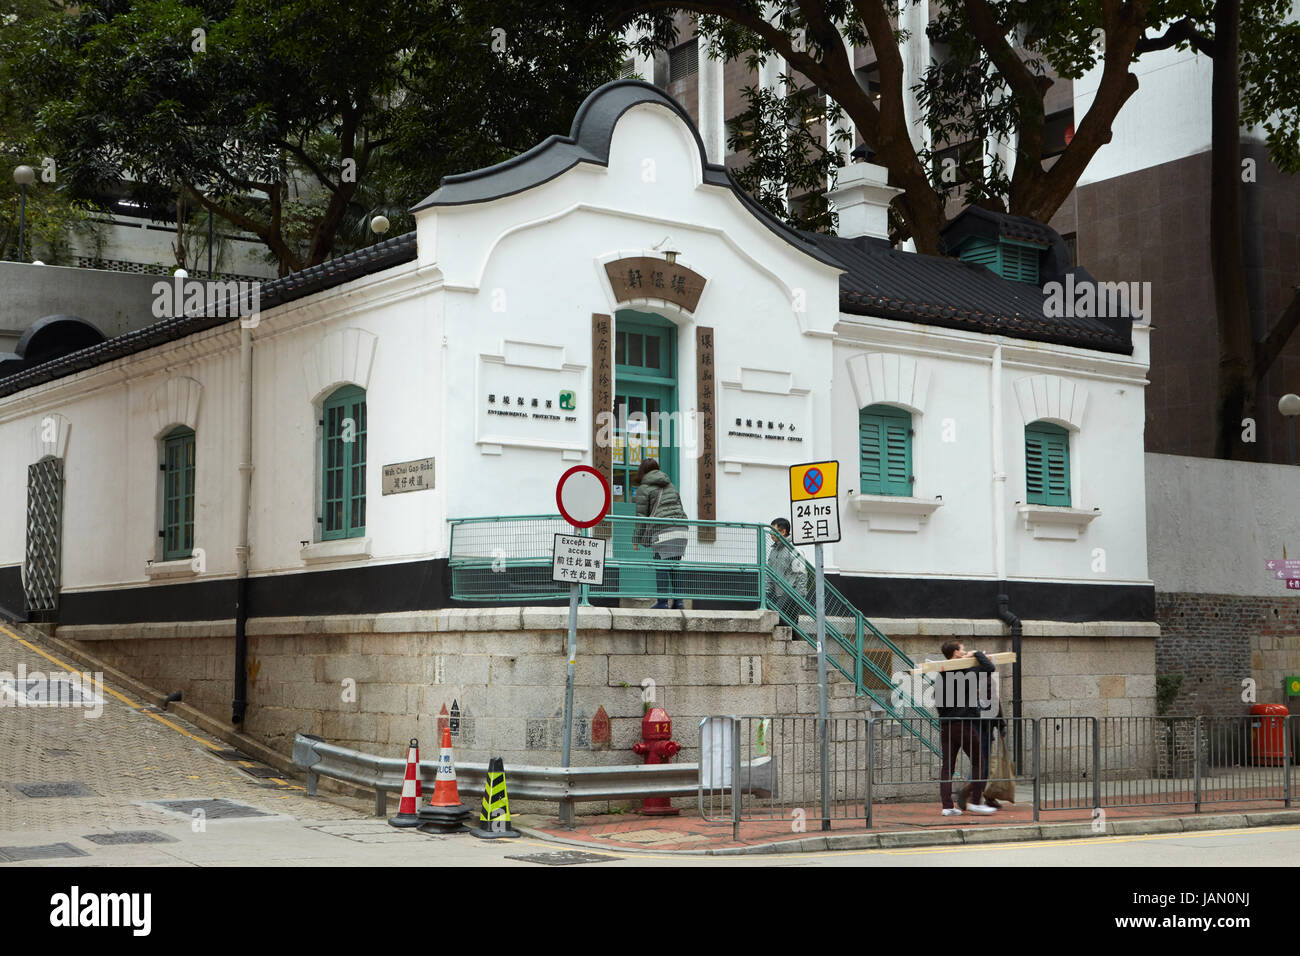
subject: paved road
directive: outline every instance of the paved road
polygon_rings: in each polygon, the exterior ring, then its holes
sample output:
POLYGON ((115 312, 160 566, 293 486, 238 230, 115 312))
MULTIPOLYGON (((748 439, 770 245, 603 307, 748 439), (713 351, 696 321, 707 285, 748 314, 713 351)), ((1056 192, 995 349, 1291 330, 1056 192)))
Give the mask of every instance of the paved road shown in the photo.
MULTIPOLYGON (((698 857, 592 851, 534 840, 478 840, 468 835, 436 836, 397 830, 369 815, 369 801, 307 798, 301 786, 249 761, 223 759, 218 753, 229 749, 187 723, 109 687, 102 695, 102 714, 89 716, 99 708, 14 706, 12 693, 0 705, 0 866, 418 865, 431 863, 476 866, 826 866, 1073 866, 1125 865, 1167 867, 1290 865, 1300 857, 1300 826, 995 846, 828 852, 741 857, 698 857), (214 799, 259 815, 226 819, 214 799), (67 784, 82 795, 42 795, 67 784), (148 838, 148 843, 116 842, 148 838)), ((16 673, 21 663, 29 674, 63 670, 67 667, 0 627, 0 672, 16 673)))

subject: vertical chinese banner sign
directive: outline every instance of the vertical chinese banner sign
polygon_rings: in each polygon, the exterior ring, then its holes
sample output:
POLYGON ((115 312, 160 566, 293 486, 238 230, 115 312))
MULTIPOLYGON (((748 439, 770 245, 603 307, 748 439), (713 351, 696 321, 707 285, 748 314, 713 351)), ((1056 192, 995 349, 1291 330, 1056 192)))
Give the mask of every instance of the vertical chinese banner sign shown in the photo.
MULTIPOLYGON (((593 466, 612 483, 612 429, 608 429, 603 442, 600 435, 602 423, 613 408, 612 320, 609 315, 593 314, 592 325, 592 402, 591 407, 593 466)), ((608 522, 603 522, 592 531, 597 536, 607 538, 611 535, 608 522)))
MULTIPOLYGON (((697 403, 699 415, 698 498, 698 516, 700 520, 716 521, 715 377, 714 352, 714 329, 696 326, 697 403)), ((698 530, 698 540, 703 543, 710 543, 716 540, 716 528, 702 525, 698 530)))

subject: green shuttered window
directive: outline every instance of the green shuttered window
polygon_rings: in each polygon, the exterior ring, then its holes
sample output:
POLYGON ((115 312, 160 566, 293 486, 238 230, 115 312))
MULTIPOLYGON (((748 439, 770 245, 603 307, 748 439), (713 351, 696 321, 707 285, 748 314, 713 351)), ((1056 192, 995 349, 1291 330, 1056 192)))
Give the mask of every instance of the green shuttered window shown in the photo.
POLYGON ((187 427, 179 426, 164 436, 164 455, 163 472, 164 494, 163 560, 180 560, 192 557, 194 546, 195 486, 195 433, 187 427))
POLYGON ((970 237, 956 253, 961 260, 985 266, 1005 279, 1037 285, 1039 280, 1039 259, 1045 247, 1006 239, 994 240, 978 237, 970 237))
POLYGON ((860 491, 864 494, 911 496, 913 484, 911 415, 906 410, 886 405, 873 405, 860 411, 860 491))
POLYGON ((1035 422, 1026 426, 1025 435, 1027 490, 1027 503, 1032 504, 1067 507, 1071 506, 1069 451, 1069 433, 1065 428, 1044 422, 1035 422))
POLYGON ((344 386, 330 395, 323 404, 322 519, 322 540, 365 536, 366 489, 365 476, 367 431, 365 391, 355 386, 344 386))

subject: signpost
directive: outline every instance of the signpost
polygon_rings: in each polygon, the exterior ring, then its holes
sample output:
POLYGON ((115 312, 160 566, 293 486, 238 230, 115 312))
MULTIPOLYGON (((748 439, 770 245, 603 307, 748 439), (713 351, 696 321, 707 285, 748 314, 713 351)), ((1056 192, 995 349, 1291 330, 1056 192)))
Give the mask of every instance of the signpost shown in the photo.
POLYGON ((1265 561, 1266 569, 1272 572, 1275 579, 1285 581, 1285 587, 1290 590, 1300 590, 1300 559, 1287 559, 1269 559, 1265 561))
POLYGON ((815 564, 816 646, 818 657, 819 703, 819 730, 821 778, 822 830, 830 830, 828 747, 827 666, 825 651, 825 595, 822 544, 840 541, 837 481, 838 477, 838 460, 800 464, 790 467, 790 498, 792 541, 794 545, 815 544, 815 564))
MULTIPOLYGON (((568 646, 562 746, 562 767, 570 767, 576 651, 577 611, 581 582, 602 584, 606 542, 602 538, 556 534, 553 548, 552 581, 570 583, 568 646)), ((610 485, 602 473, 589 465, 577 465, 566 471, 557 482, 556 499, 560 514, 576 529, 587 529, 601 522, 609 512, 611 501, 610 485)), ((571 801, 561 802, 561 822, 568 827, 574 826, 574 807, 571 801)))

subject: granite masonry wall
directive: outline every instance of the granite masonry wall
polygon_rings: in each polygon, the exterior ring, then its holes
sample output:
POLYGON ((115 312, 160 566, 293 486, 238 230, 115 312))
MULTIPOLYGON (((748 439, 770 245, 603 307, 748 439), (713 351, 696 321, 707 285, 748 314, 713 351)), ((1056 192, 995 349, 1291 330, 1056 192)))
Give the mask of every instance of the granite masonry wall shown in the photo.
MULTIPOLYGON (((412 735, 431 750, 454 704, 460 715, 456 738, 458 757, 477 761, 500 755, 509 763, 558 764, 560 752, 567 608, 501 608, 353 617, 255 619, 249 622, 249 734, 288 755, 296 731, 314 733, 334 743, 380 754, 400 753, 412 735)), ((817 711, 816 654, 805 642, 790 641, 772 611, 653 611, 583 608, 580 615, 575 691, 574 764, 636 762, 629 750, 639 737, 644 696, 650 696, 671 715, 684 760, 698 760, 698 719, 712 714, 815 715, 817 711), (608 737, 601 732, 601 710, 608 719, 608 737)), ((1026 716, 1107 716, 1154 713, 1155 626, 1129 623, 1077 624, 1025 621, 1023 686, 1026 716)), ((228 720, 232 693, 233 629, 228 621, 184 624, 61 627, 57 635, 164 692, 180 689, 188 703, 219 719, 228 720)), ((988 651, 1010 650, 1010 639, 998 621, 876 621, 914 661, 938 656, 941 643, 952 637, 988 651)), ((852 684, 832 669, 829 707, 832 714, 871 714, 872 701, 854 696, 852 684)), ((1004 701, 1011 695, 1009 673, 1002 684, 1004 701)))

